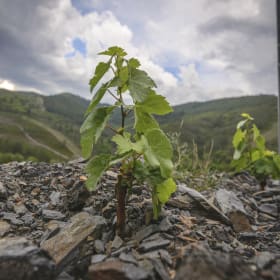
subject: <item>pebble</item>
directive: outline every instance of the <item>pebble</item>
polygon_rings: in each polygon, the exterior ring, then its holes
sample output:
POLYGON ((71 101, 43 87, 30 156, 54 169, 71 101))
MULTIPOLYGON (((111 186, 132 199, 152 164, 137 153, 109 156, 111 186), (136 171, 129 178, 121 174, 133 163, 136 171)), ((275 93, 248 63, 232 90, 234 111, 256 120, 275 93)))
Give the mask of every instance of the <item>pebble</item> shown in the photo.
POLYGON ((43 218, 47 220, 63 220, 66 216, 60 212, 55 210, 53 210, 43 209, 42 214, 43 218))

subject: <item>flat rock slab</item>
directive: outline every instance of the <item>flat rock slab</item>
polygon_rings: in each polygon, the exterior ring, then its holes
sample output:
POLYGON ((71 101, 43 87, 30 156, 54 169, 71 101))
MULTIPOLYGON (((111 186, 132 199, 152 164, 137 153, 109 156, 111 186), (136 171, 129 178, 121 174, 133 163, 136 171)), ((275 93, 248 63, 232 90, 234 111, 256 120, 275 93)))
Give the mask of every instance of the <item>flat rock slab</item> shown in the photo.
POLYGON ((101 231, 106 222, 104 218, 100 216, 91 216, 86 212, 82 212, 77 214, 71 218, 71 223, 67 225, 57 234, 53 237, 45 241, 41 245, 41 247, 46 250, 55 261, 58 266, 68 257, 88 236, 92 234, 96 237, 101 234, 101 231))
POLYGON ((151 278, 149 274, 145 270, 130 263, 125 263, 118 260, 110 260, 105 262, 92 265, 89 267, 89 271, 88 275, 90 280, 97 280, 95 279, 102 280, 150 280, 151 278))
POLYGON ((55 264, 47 254, 46 252, 31 243, 24 238, 19 237, 17 238, 4 238, 0 240, 0 280, 38 280, 36 279, 44 280, 55 279, 55 264))
POLYGON ((227 189, 219 189, 215 194, 215 202, 219 207, 224 214, 230 219, 234 229, 237 232, 250 231, 252 230, 248 216, 242 202, 241 201, 234 192, 226 190, 227 189))
POLYGON ((203 208, 209 213, 207 214, 213 214, 214 218, 218 219, 224 223, 228 225, 231 225, 231 222, 228 217, 221 212, 215 205, 211 203, 201 194, 197 191, 193 189, 189 188, 185 186, 181 186, 180 189, 181 192, 188 195, 190 197, 198 203, 203 208))

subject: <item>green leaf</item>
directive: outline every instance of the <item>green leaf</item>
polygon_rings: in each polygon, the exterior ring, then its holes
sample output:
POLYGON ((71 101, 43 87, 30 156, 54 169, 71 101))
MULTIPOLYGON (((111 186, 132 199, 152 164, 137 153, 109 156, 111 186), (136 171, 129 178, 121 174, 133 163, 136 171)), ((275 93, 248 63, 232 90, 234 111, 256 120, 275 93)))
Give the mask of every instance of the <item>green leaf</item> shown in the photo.
POLYGON ((138 141, 135 143, 131 142, 129 133, 124 133, 124 135, 122 135, 118 134, 112 137, 112 141, 116 143, 117 145, 119 155, 120 154, 126 153, 132 150, 136 151, 138 153, 142 153, 144 144, 143 143, 142 138, 138 141))
POLYGON ((144 101, 140 103, 136 103, 136 107, 141 108, 142 111, 151 114, 164 115, 173 111, 173 110, 169 104, 166 100, 164 96, 158 95, 152 90, 150 92, 144 101))
POLYGON ((92 92, 95 87, 100 80, 105 74, 109 69, 110 68, 111 60, 111 58, 107 63, 101 62, 97 65, 93 78, 92 77, 89 83, 90 87, 90 91, 92 92))
POLYGON ((241 151, 236 149, 235 149, 233 157, 234 160, 238 160, 241 156, 241 151))
POLYGON ((123 86, 127 81, 128 79, 128 67, 123 67, 120 69, 119 76, 122 83, 123 86))
POLYGON ((246 120, 243 120, 239 122, 238 121, 237 128, 238 129, 239 129, 243 127, 248 121, 248 119, 244 119, 246 120))
POLYGON ((173 150, 172 152, 172 147, 166 135, 159 129, 151 129, 146 132, 145 135, 146 140, 147 140, 144 152, 144 155, 148 163, 153 167, 159 167, 163 178, 167 178, 170 177, 173 169, 173 164, 171 160, 172 158, 173 150))
POLYGON ((163 182, 162 183, 157 185, 156 188, 158 198, 161 203, 164 204, 167 202, 170 197, 172 193, 176 191, 176 184, 172 178, 168 178, 163 182))
POLYGON ((234 135, 233 140, 232 142, 235 149, 237 149, 240 145, 241 142, 244 141, 246 133, 244 132, 239 128, 240 129, 237 129, 234 135))
POLYGON ((124 50, 123 48, 117 46, 114 46, 110 47, 105 51, 99 53, 99 55, 105 55, 112 56, 116 55, 119 56, 123 56, 123 57, 127 55, 127 54, 124 50))
POLYGON ((137 68, 141 65, 139 61, 139 60, 136 59, 136 58, 132 58, 128 60, 128 66, 132 68, 137 68))
POLYGON ((110 165, 111 155, 106 154, 102 154, 96 156, 90 160, 86 167, 86 171, 89 176, 87 182, 86 180, 86 185, 89 190, 93 190, 95 189, 100 178, 104 172, 110 165))
POLYGON ((252 162, 254 162, 258 160, 262 157, 262 154, 259 150, 255 150, 251 152, 251 158, 252 162))
POLYGON ((137 132, 143 133, 147 130, 157 128, 159 128, 159 126, 157 122, 154 118, 154 117, 147 113, 143 111, 141 107, 135 107, 134 114, 135 112, 135 121, 134 128, 135 128, 137 132))
POLYGON ((149 93, 151 88, 156 86, 156 85, 152 79, 148 76, 146 72, 135 68, 131 68, 129 72, 128 88, 130 92, 131 97, 133 98, 134 102, 143 102, 149 93))
POLYGON ((82 134, 81 135, 80 143, 82 152, 82 156, 85 158, 88 158, 91 154, 93 146, 94 140, 92 133, 93 134, 91 130, 87 130, 82 134))
POLYGON ((81 137, 81 143, 82 153, 83 157, 87 158, 89 156, 92 149, 93 144, 97 142, 103 131, 112 112, 115 108, 115 106, 109 106, 107 107, 101 107, 94 110, 89 114, 82 125, 80 129, 81 137))
POLYGON ((90 104, 87 109, 85 115, 88 115, 94 108, 95 110, 95 108, 101 100, 106 92, 108 88, 108 85, 111 83, 104 83, 95 94, 93 98, 90 103, 90 104))
POLYGON ((242 117, 252 121, 253 120, 255 119, 253 118, 247 113, 242 113, 241 115, 242 117))

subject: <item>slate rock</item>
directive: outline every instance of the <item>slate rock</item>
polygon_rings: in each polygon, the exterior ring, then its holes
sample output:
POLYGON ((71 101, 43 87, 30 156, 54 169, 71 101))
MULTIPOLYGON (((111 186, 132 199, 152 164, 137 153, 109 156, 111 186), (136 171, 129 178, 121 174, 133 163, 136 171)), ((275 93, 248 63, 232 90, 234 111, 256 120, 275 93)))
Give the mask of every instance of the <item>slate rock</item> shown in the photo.
POLYGON ((278 208, 277 204, 273 204, 267 203, 265 204, 261 204, 259 208, 260 211, 264 213, 268 214, 274 217, 278 217, 278 208))
POLYGON ((252 230, 248 216, 242 202, 241 201, 234 192, 226 190, 227 189, 219 189, 215 194, 215 202, 219 207, 224 214, 229 218, 232 224, 235 231, 238 232, 246 231, 247 232, 252 230))
POLYGON ((186 194, 199 204, 201 207, 207 211, 208 215, 212 215, 213 217, 214 218, 219 220, 228 225, 231 225, 231 222, 227 216, 223 213, 213 204, 208 201, 202 194, 195 190, 187 187, 182 185, 180 191, 186 194))
POLYGON ((103 261, 107 258, 107 255, 103 254, 95 254, 97 255, 93 255, 91 258, 91 264, 95 264, 103 261))
POLYGON ((136 260, 132 254, 127 254, 123 252, 122 252, 119 257, 120 260, 124 262, 131 263, 137 265, 137 261, 136 260))
POLYGON ((1 199, 5 200, 7 197, 7 190, 4 186, 2 182, 0 182, 0 201, 1 199))
POLYGON ((96 253, 101 254, 99 253, 104 253, 105 251, 105 249, 104 242, 98 239, 94 241, 94 248, 96 253))
POLYGON ((67 273, 68 272, 63 272, 54 280, 75 280, 75 278, 67 273))
POLYGON ((80 212, 71 218, 71 223, 62 228, 60 232, 53 237, 43 242, 42 243, 41 247, 46 250, 55 261, 57 265, 65 265, 71 258, 71 254, 89 235, 93 235, 96 238, 101 235, 101 231, 106 224, 106 222, 104 218, 100 216, 91 216, 86 212, 80 212))
POLYGON ((55 264, 47 254, 47 253, 31 243, 24 238, 4 238, 0 240, 0 280, 38 280, 36 279, 45 280, 54 279, 55 275, 55 264))
POLYGON ((0 237, 2 237, 7 233, 10 231, 11 227, 11 226, 8 222, 1 220, 0 221, 0 237))
POLYGON ((142 240, 148 237, 153 234, 161 231, 161 229, 158 225, 154 224, 150 224, 152 225, 147 226, 137 232, 134 237, 135 240, 140 243, 142 240))
POLYGON ((12 224, 15 225, 23 225, 24 223, 23 221, 17 218, 18 215, 14 213, 7 212, 3 212, 1 213, 2 215, 3 220, 7 220, 8 221, 12 224))
POLYGON ((95 279, 102 280, 151 280, 151 278, 149 274, 145 270, 130 263, 125 263, 118 260, 108 260, 108 261, 101 263, 95 264, 90 266, 88 276, 89 280, 97 280, 95 279))
POLYGON ((90 195, 90 193, 85 186, 83 181, 77 180, 73 185, 67 196, 67 204, 68 208, 72 211, 81 211, 85 205, 86 200, 87 200, 90 195))
POLYGON ((112 243, 111 247, 114 251, 114 249, 118 249, 123 245, 124 241, 117 235, 116 235, 112 243))
POLYGON ((214 251, 208 248, 201 246, 189 246, 185 252, 185 261, 180 266, 176 275, 175 280, 237 280, 258 280, 262 279, 242 258, 241 256, 236 255, 226 254, 218 251, 214 251))
POLYGON ((162 239, 157 239, 152 241, 146 242, 141 242, 143 243, 139 246, 139 250, 143 252, 145 252, 153 250, 161 249, 167 247, 170 243, 170 241, 165 239, 160 238, 162 239))
POLYGON ((42 214, 43 218, 47 220, 63 220, 65 217, 66 216, 62 213, 58 211, 54 210, 43 209, 42 214))

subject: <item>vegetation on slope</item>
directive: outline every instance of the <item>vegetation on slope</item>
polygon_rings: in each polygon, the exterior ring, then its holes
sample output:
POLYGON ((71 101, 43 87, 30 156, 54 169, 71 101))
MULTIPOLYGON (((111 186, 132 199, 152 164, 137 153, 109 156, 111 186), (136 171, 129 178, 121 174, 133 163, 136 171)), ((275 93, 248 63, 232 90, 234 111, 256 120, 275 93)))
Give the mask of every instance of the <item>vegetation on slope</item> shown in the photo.
MULTIPOLYGON (((248 113, 254 117, 256 124, 264 135, 269 149, 276 150, 277 144, 276 138, 277 124, 277 96, 265 95, 229 98, 204 102, 196 102, 179 105, 174 107, 174 113, 157 118, 165 131, 170 133, 180 131, 180 142, 183 143, 187 142, 190 149, 195 141, 200 157, 205 152, 209 151, 212 139, 214 143, 212 158, 215 167, 221 167, 230 162, 233 153, 232 142, 232 136, 235 131, 235 125, 240 119, 240 114, 244 112, 248 113), (180 126, 182 119, 183 123, 182 129, 180 126)), ((25 124, 27 130, 37 139, 50 144, 52 148, 56 149, 69 157, 79 156, 79 127, 82 122, 84 113, 89 103, 89 101, 77 96, 67 93, 60 94, 52 96, 42 96, 38 94, 30 92, 13 92, 0 89, 0 119, 4 112, 18 118, 26 118, 15 122, 25 123, 27 119, 33 121, 33 125, 29 122, 25 124), (52 133, 48 131, 37 133, 33 130, 38 127, 39 132, 43 128, 47 130, 53 129, 52 133), (54 132, 58 132, 65 137, 65 141, 54 132), (68 144, 71 139, 72 146, 68 144), (45 135, 49 133, 49 138, 45 135), (66 147, 62 147, 64 142, 66 147)), ((101 152, 105 152, 110 143, 109 137, 106 137, 95 146, 95 153, 101 152)), ((118 112, 114 113, 112 126, 118 127, 121 120, 118 116, 118 112)), ((11 151, 1 143, 0 153, 11 151)), ((13 136, 9 135, 10 142, 22 142, 17 140, 17 136, 13 136)), ((6 133, 1 128, 0 136, 1 142, 6 133)), ((53 155, 49 155, 49 159, 62 160, 53 155)), ((110 130, 105 130, 104 134, 110 137, 110 130)), ((45 160, 46 156, 37 158, 39 160, 45 160)), ((133 125, 132 119, 126 125, 133 125)), ((33 153, 25 153, 24 158, 26 158, 26 154, 31 155, 33 153)), ((44 153, 49 153, 49 151, 44 151, 44 153)))

